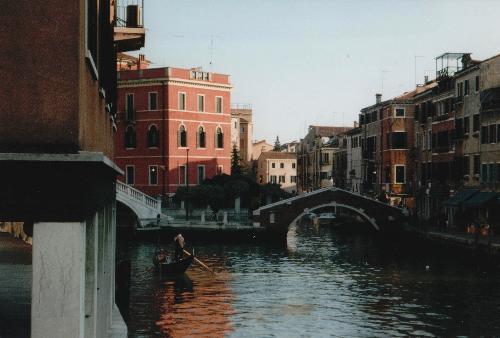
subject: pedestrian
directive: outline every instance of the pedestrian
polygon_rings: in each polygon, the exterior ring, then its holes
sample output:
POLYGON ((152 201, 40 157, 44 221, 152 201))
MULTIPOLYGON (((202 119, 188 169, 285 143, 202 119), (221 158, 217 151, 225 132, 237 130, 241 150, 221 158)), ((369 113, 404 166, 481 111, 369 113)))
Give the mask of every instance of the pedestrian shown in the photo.
POLYGON ((182 235, 182 234, 179 233, 178 235, 174 237, 175 247, 175 249, 174 260, 178 262, 183 258, 185 241, 182 235))

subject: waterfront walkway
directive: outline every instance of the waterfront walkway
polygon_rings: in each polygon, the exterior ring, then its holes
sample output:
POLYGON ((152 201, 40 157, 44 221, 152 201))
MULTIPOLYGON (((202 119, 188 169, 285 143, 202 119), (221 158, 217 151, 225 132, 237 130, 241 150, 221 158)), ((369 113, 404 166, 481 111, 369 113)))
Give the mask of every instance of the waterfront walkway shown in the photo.
POLYGON ((453 242, 458 245, 466 247, 490 250, 494 253, 500 253, 500 235, 496 234, 491 234, 488 236, 482 235, 478 233, 473 234, 467 233, 464 230, 456 228, 434 227, 429 227, 418 230, 427 237, 431 239, 453 242))
POLYGON ((27 244, 21 240, 14 238, 11 234, 0 232, 0 337, 29 337, 30 333, 30 318, 32 275, 32 260, 31 245, 27 244))

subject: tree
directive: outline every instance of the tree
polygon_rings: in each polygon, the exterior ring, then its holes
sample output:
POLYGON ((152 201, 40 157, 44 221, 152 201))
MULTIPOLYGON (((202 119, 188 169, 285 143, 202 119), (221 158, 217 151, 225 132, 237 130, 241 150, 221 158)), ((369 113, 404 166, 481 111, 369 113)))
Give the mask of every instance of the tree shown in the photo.
POLYGON ((281 151, 281 145, 279 140, 279 136, 277 135, 274 145, 273 151, 281 151))
POLYGON ((238 175, 241 173, 241 169, 240 158, 239 152, 235 144, 233 147, 231 157, 231 175, 238 175))

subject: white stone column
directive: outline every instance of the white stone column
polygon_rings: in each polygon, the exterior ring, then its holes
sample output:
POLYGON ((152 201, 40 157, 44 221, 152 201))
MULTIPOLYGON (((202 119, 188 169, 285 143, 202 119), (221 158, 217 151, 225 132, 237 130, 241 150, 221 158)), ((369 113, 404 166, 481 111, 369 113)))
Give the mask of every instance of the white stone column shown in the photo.
POLYGON ((85 338, 90 337, 92 338, 97 337, 97 258, 98 250, 97 233, 97 214, 86 221, 86 251, 85 274, 85 338))
POLYGON ((34 224, 33 245, 32 249, 33 257, 32 267, 33 273, 31 317, 31 338, 84 337, 84 312, 85 304, 84 300, 85 286, 85 234, 86 228, 85 223, 76 222, 68 223, 47 222, 34 224))

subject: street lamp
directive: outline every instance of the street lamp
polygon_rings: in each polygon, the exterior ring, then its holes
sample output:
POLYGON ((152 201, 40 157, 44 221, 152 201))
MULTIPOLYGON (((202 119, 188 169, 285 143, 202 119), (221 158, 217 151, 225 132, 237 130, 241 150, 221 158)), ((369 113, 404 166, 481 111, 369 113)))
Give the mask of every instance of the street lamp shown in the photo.
POLYGON ((186 197, 185 201, 186 221, 188 221, 188 215, 189 211, 188 206, 189 186, 189 148, 186 148, 186 173, 185 177, 186 181, 186 197))

